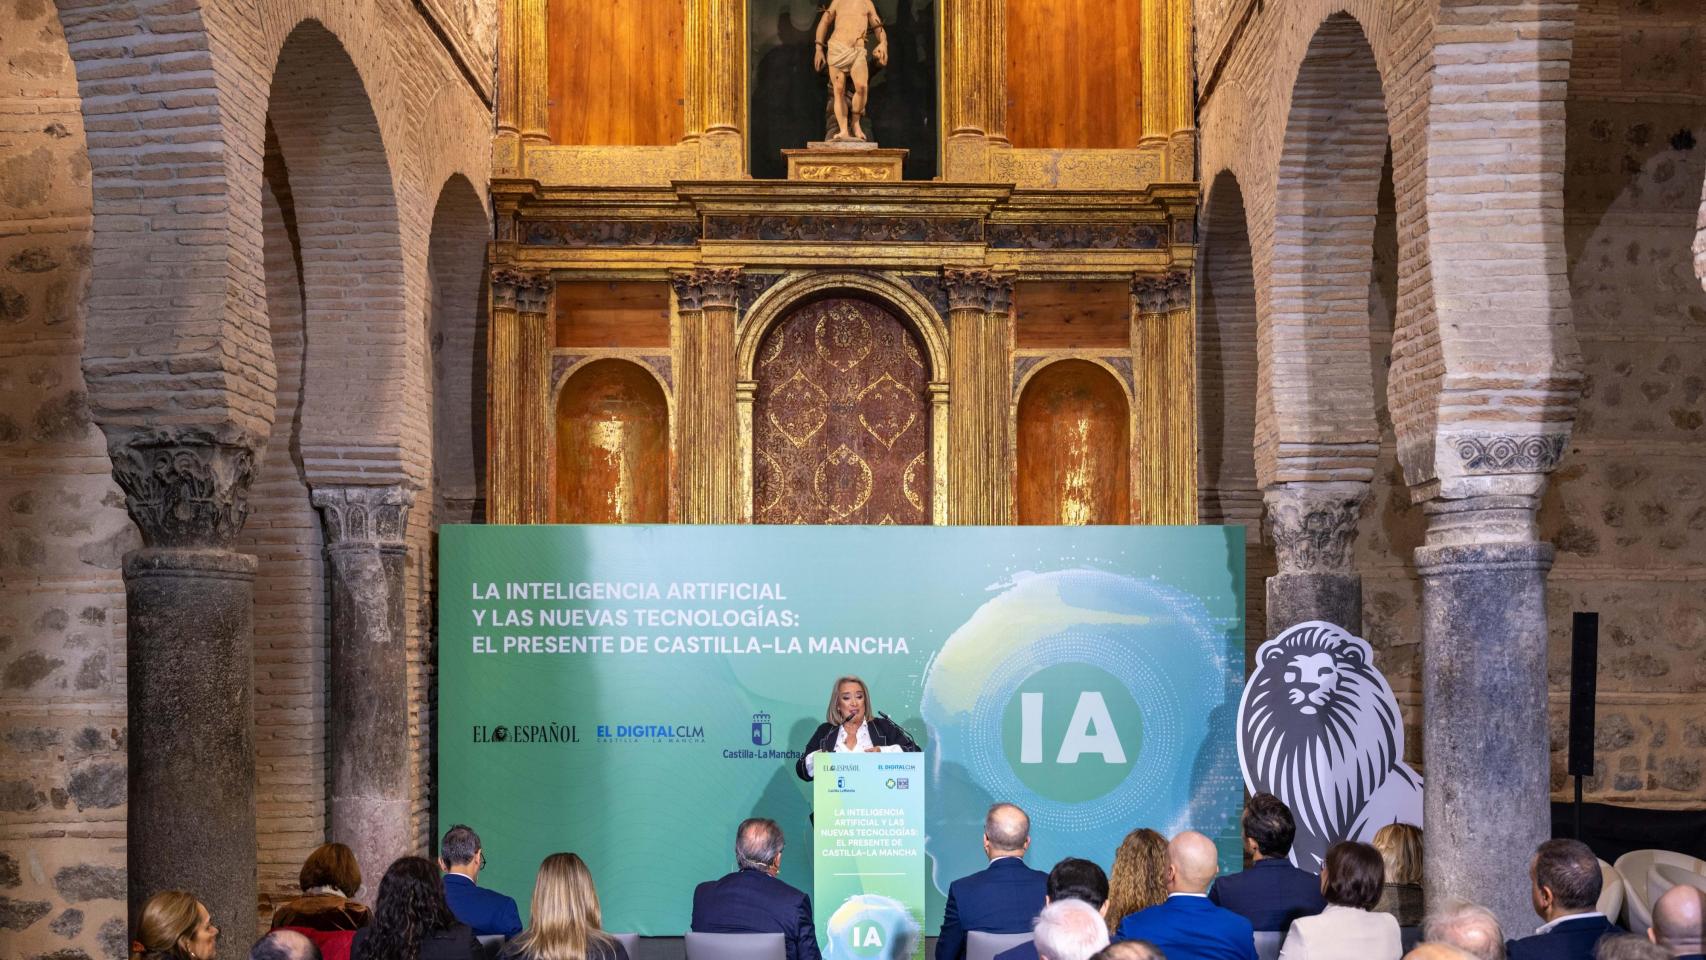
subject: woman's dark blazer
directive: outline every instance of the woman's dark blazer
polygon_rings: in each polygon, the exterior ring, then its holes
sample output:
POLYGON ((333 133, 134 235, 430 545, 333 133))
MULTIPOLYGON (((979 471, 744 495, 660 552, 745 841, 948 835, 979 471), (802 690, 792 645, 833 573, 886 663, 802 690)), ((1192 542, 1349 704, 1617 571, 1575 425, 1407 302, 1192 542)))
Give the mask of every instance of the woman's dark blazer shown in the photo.
MULTIPOLYGON (((872 744, 876 746, 900 746, 903 752, 921 752, 921 748, 900 725, 883 715, 876 715, 868 720, 872 744)), ((796 760, 796 773, 801 780, 811 781, 813 777, 806 764, 806 758, 814 751, 833 751, 840 726, 826 722, 820 725, 809 740, 800 758, 796 760)))
MULTIPOLYGON (((480 960, 483 952, 477 939, 469 926, 459 923, 449 928, 431 933, 420 941, 418 960, 480 960)), ((375 928, 370 925, 356 932, 350 951, 351 960, 369 960, 366 942, 375 928)))

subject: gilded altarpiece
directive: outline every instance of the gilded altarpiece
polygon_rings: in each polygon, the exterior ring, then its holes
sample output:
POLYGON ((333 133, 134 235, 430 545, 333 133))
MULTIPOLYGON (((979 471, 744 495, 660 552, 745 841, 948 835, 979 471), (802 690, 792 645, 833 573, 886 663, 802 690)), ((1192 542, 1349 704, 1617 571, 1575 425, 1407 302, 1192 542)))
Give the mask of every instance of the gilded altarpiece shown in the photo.
POLYGON ((1198 194, 1189 106, 1188 5, 1182 0, 1141 0, 1142 91, 1140 141, 1114 149, 1014 147, 1002 132, 1007 62, 1004 0, 941 0, 941 177, 933 181, 835 183, 748 178, 745 7, 730 0, 686 0, 683 25, 684 137, 674 146, 552 144, 545 114, 546 0, 505 0, 492 192, 497 234, 490 248, 488 519, 493 522, 658 519, 685 522, 1007 523, 1026 522, 1196 522, 1195 328, 1191 300, 1198 194), (1093 313, 1094 336, 1075 333, 1093 313))

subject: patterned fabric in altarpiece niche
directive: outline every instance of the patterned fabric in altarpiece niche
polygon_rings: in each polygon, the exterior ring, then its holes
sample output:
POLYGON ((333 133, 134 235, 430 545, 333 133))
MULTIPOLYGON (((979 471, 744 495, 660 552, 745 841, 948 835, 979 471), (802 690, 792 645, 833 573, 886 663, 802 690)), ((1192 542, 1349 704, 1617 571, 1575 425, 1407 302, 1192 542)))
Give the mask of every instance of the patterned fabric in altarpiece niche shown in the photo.
POLYGON ((760 347, 756 373, 758 384, 754 406, 754 521, 761 523, 925 524, 931 521, 930 410, 926 361, 920 344, 901 318, 862 300, 836 298, 804 305, 772 327, 760 347))

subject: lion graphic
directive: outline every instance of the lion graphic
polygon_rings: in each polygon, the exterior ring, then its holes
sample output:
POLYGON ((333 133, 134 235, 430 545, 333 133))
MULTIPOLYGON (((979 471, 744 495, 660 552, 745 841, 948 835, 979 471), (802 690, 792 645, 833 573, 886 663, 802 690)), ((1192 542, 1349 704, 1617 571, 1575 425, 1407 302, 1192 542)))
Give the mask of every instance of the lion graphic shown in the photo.
POLYGON ((1290 807, 1298 825, 1291 861, 1304 869, 1318 870, 1329 846, 1340 840, 1369 840, 1380 827, 1392 822, 1422 823, 1422 778, 1403 762, 1404 732, 1396 700, 1384 676, 1375 668, 1369 643, 1328 622, 1312 621, 1293 626, 1260 647, 1238 708, 1238 756, 1248 790, 1274 794, 1290 807))

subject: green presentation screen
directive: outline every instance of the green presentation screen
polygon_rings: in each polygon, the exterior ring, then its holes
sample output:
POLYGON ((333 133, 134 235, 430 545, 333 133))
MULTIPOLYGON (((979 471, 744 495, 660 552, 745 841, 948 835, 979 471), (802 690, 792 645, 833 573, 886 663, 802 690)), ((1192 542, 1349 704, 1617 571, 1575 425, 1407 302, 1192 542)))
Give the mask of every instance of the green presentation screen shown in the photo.
POLYGON ((525 915, 538 862, 556 850, 580 853, 595 875, 607 929, 673 937, 688 930, 694 885, 733 870, 733 828, 746 816, 771 816, 787 833, 781 879, 811 891, 811 785, 796 778, 795 759, 825 715, 835 677, 856 673, 868 682, 873 706, 904 726, 926 750, 927 930, 935 933, 948 883, 982 867, 981 818, 992 801, 1015 801, 1033 817, 1030 862, 1043 870, 1064 855, 1088 857, 1108 867, 1120 839, 1134 827, 1202 830, 1220 841, 1224 868, 1240 863, 1237 821, 1243 794, 1233 722, 1244 674, 1242 527, 472 526, 442 527, 439 548, 438 741, 439 828, 465 821, 480 833, 489 862, 480 882, 516 897, 525 915))

